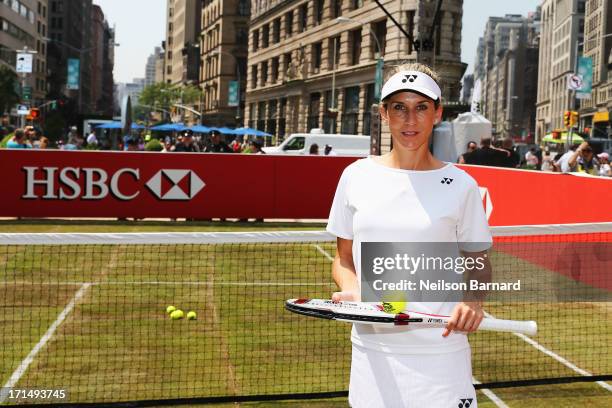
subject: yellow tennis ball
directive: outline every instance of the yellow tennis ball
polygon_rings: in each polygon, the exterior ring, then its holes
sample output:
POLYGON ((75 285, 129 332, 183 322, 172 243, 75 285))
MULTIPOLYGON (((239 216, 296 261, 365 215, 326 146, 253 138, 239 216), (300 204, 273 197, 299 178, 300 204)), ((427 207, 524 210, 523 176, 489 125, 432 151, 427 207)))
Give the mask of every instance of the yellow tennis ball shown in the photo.
POLYGON ((171 319, 175 320, 182 319, 184 316, 184 312, 181 310, 177 309, 177 310, 172 311, 170 315, 171 319))
POLYGON ((167 314, 170 314, 176 310, 177 310, 175 306, 169 305, 171 306, 167 306, 166 311, 167 314))
POLYGON ((386 313, 390 313, 395 314, 400 313, 404 311, 406 307, 406 302, 400 301, 396 302, 384 302, 382 303, 383 309, 386 313))
POLYGON ((187 319, 190 320, 196 320, 197 316, 196 312, 194 311, 189 311, 187 314, 187 319))

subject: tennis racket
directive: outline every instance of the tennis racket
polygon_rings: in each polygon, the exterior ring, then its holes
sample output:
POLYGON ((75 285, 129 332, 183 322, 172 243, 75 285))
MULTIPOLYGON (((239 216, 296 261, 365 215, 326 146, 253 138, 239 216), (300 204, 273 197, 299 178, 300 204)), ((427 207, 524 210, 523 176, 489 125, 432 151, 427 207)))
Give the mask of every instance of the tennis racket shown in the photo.
MULTIPOLYGON (((381 304, 342 301, 338 302, 321 299, 290 299, 285 302, 285 308, 292 312, 308 316, 354 323, 394 325, 400 326, 409 325, 418 328, 445 328, 451 316, 422 313, 411 311, 405 311, 401 313, 395 314, 385 312, 381 304)), ((478 330, 521 333, 533 336, 537 333, 537 323, 533 321, 521 321, 490 318, 483 318, 478 330)))

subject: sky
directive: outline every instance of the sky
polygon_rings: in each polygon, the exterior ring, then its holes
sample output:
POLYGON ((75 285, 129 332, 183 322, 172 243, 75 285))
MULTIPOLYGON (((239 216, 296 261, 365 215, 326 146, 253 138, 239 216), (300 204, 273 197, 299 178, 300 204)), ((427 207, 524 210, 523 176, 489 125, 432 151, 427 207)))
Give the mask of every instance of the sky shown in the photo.
MULTIPOLYGON (((115 67, 114 72, 115 82, 131 82, 135 78, 143 78, 145 74, 145 66, 147 58, 153 51, 155 46, 159 46, 165 35, 165 16, 166 0, 93 0, 94 4, 100 5, 109 24, 116 27, 116 42, 121 45, 115 49, 115 67)), ((527 15, 529 11, 534 11, 541 0, 464 0, 462 30, 462 61, 469 64, 466 73, 472 72, 479 37, 483 35, 486 22, 489 16, 502 16, 506 14, 516 14, 527 15)))

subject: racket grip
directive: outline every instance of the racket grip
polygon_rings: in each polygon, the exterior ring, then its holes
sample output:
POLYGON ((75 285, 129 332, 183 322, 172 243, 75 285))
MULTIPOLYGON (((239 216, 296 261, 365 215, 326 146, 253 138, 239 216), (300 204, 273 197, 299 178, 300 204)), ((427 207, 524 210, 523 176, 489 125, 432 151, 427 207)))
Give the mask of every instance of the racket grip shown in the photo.
POLYGON ((534 321, 523 321, 507 320, 490 318, 486 318, 482 320, 482 321, 478 329, 491 331, 510 332, 515 332, 533 336, 537 333, 537 323, 534 321))

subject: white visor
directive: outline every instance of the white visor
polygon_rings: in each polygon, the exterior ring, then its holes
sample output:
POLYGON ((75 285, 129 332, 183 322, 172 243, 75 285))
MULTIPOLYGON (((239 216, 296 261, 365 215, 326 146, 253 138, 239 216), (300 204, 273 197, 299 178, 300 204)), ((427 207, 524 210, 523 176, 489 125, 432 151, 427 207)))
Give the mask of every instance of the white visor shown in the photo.
POLYGON ((418 71, 402 71, 395 74, 390 78, 386 82, 382 88, 381 95, 381 100, 384 100, 391 95, 397 92, 404 91, 414 91, 422 94, 436 101, 439 101, 441 97, 441 90, 435 81, 428 75, 418 71))

